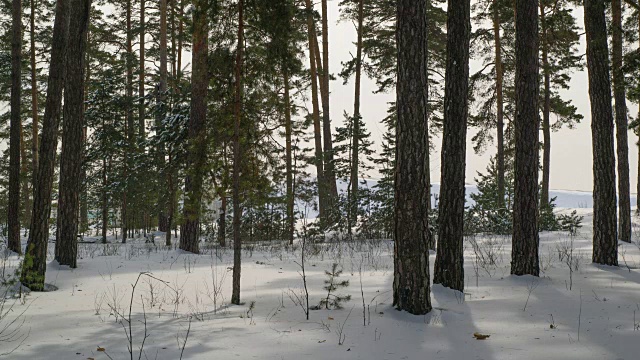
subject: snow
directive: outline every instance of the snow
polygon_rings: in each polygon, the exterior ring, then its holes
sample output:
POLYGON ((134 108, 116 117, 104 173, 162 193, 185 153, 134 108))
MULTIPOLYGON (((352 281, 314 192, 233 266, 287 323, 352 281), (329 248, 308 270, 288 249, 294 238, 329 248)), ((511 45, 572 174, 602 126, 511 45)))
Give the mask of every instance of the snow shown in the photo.
MULTIPOLYGON (((432 288, 433 311, 425 316, 415 316, 395 310, 392 305, 393 242, 368 240, 355 243, 308 244, 306 271, 311 305, 317 304, 326 293, 323 289, 324 273, 336 261, 344 271, 340 279, 350 280, 350 286, 338 292, 353 296, 341 310, 312 310, 308 322, 301 308, 293 303, 288 294, 301 288, 299 243, 292 248, 280 243, 248 244, 243 253, 241 306, 230 306, 232 250, 209 247, 199 256, 144 243, 142 238, 128 244, 80 244, 79 268, 73 270, 50 263, 46 279, 58 291, 26 294, 26 301, 16 303, 9 317, 24 313, 20 332, 29 336, 8 358, 17 359, 128 359, 126 328, 115 317, 111 306, 127 316, 133 285, 141 272, 150 272, 154 278, 141 275, 133 300, 133 347, 136 360, 144 336, 143 303, 148 329, 142 359, 179 359, 183 341, 189 331, 183 359, 542 359, 637 359, 640 352, 640 241, 635 235, 636 244, 620 244, 619 268, 596 266, 591 263, 591 209, 576 209, 585 216, 584 226, 574 240, 574 254, 578 264, 570 285, 569 268, 559 260, 558 248, 570 244, 569 235, 560 232, 542 233, 540 253, 542 273, 540 278, 509 276, 510 238, 498 236, 473 237, 465 239, 465 294, 460 294, 437 285, 432 288), (472 241, 477 241, 481 250, 495 257, 496 266, 477 264, 472 241), (363 326, 361 282, 367 317, 363 326), (491 336, 485 340, 476 340, 472 335, 477 332, 491 336), (344 344, 339 346, 339 332, 343 325, 344 344)), ((8 275, 18 259, 11 255, 5 261, 8 275)), ((18 344, 0 342, 0 352, 9 351, 18 344)), ((429 259, 433 270, 434 254, 429 259)), ((48 252, 53 255, 53 243, 48 252)))

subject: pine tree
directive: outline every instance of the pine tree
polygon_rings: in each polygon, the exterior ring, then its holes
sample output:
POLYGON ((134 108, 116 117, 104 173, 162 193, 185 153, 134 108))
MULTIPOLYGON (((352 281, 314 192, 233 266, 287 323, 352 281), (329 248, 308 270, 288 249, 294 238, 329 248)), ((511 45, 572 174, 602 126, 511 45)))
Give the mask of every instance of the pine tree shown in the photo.
POLYGON ((589 94, 591 102, 591 125, 593 141, 593 154, 594 188, 593 192, 594 204, 593 231, 593 262, 601 264, 617 266, 617 229, 615 157, 613 131, 613 120, 611 98, 611 86, 609 70, 607 35, 605 12, 605 5, 603 0, 584 0, 585 27, 587 42, 587 66, 589 77, 589 94))
POLYGON ((11 109, 10 122, 10 142, 9 146, 10 150, 9 190, 8 213, 8 249, 19 254, 22 254, 20 235, 20 222, 19 218, 20 206, 20 163, 21 131, 22 127, 20 115, 21 115, 21 80, 22 38, 22 2, 19 0, 13 0, 12 5, 12 15, 11 56, 11 96, 10 105, 11 109))
POLYGON ((191 109, 188 134, 189 150, 187 169, 187 176, 185 180, 184 216, 180 241, 180 249, 194 253, 199 253, 199 233, 203 177, 206 145, 207 91, 209 79, 208 72, 208 24, 209 6, 207 0, 198 0, 195 4, 193 16, 193 32, 191 109))
POLYGON ((516 0, 516 40, 515 44, 516 52, 516 78, 515 157, 514 164, 515 168, 514 207, 511 273, 515 275, 539 275, 539 267, 538 252, 539 244, 538 221, 538 165, 539 131, 538 108, 539 84, 539 55, 538 0, 516 0))
POLYGON ((434 283, 464 292, 463 241, 465 194, 466 136, 468 108, 469 48, 471 27, 470 20, 470 1, 448 1, 447 44, 447 67, 445 77, 445 101, 444 128, 442 150, 438 229, 438 242, 434 273, 434 283))
POLYGON ((69 32, 69 20, 70 6, 66 2, 58 1, 56 5, 53 36, 45 112, 43 120, 43 127, 40 142, 37 180, 34 184, 34 197, 32 219, 21 277, 21 282, 33 291, 43 291, 45 278, 49 223, 51 207, 51 198, 59 122, 65 76, 65 62, 67 50, 67 40, 69 32))
POLYGON ((77 267, 77 243, 79 198, 81 190, 81 183, 84 143, 83 138, 84 116, 84 107, 85 55, 91 0, 74 0, 70 2, 73 9, 70 15, 69 35, 67 46, 66 70, 63 119, 63 131, 58 206, 56 246, 55 258, 62 265, 67 265, 73 268, 77 267))
POLYGON ((611 0, 612 14, 612 51, 611 53, 613 81, 613 89, 615 104, 616 146, 617 155, 618 195, 619 196, 618 203, 619 221, 618 236, 622 241, 631 242, 631 214, 628 153, 628 126, 625 83, 624 79, 623 62, 623 40, 622 17, 622 4, 621 0, 611 0))
POLYGON ((427 120, 427 1, 397 0, 397 49, 398 53, 397 104, 398 117, 396 138, 397 144, 395 185, 394 256, 394 266, 393 303, 396 308, 418 315, 427 313, 431 310, 429 276, 429 255, 427 245, 429 241, 428 213, 429 195, 429 175, 427 156, 429 150, 427 120))

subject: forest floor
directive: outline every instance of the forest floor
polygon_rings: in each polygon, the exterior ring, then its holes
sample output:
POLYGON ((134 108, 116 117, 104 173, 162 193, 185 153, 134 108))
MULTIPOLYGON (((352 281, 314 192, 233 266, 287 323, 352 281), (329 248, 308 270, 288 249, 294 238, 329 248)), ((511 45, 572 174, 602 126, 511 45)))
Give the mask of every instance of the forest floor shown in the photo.
MULTIPOLYGON (((246 244, 243 253, 241 306, 230 305, 233 251, 209 246, 200 256, 146 243, 141 239, 125 244, 80 244, 78 268, 71 270, 49 263, 46 279, 58 291, 23 295, 19 300, 5 299, 0 330, 0 353, 10 352, 8 359, 326 359, 618 359, 636 360, 640 353, 640 238, 635 235, 633 244, 619 244, 620 267, 595 266, 591 262, 591 209, 578 209, 585 217, 584 226, 574 238, 565 233, 542 233, 540 250, 541 278, 510 276, 510 238, 506 236, 482 236, 465 238, 465 294, 433 285, 431 314, 416 317, 392 308, 393 242, 374 240, 308 245, 305 266, 310 305, 317 305, 328 293, 322 288, 333 263, 344 271, 337 281, 349 280, 349 286, 338 289, 336 294, 352 296, 339 310, 311 310, 308 322, 296 298, 303 294, 300 243, 290 247, 280 243, 246 244), (491 336, 484 340, 476 340, 474 333, 491 336), (12 341, 3 341, 10 332, 12 341)), ((18 259, 8 254, 0 264, 7 279, 18 259)), ((640 226, 635 225, 635 234, 640 234, 640 226)), ((433 271, 434 255, 429 259, 433 271)), ((53 254, 53 242, 48 251, 53 254)))

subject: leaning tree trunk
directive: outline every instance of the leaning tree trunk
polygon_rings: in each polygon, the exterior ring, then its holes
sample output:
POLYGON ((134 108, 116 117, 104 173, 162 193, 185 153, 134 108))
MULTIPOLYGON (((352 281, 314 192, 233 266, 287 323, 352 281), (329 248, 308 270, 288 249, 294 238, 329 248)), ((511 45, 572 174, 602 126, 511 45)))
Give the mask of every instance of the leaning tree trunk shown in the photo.
POLYGON ((615 118, 616 130, 618 169, 618 193, 619 225, 618 236, 620 240, 627 242, 631 242, 631 213, 630 194, 628 148, 628 125, 624 73, 622 69, 623 63, 623 41, 622 18, 622 7, 621 0, 612 0, 611 4, 612 8, 612 63, 613 81, 615 104, 615 118))
POLYGON ((234 252, 234 258, 232 278, 232 293, 231 304, 240 305, 241 258, 241 218, 242 208, 240 202, 240 190, 241 148, 241 134, 240 134, 242 115, 242 105, 243 97, 242 89, 244 32, 244 19, 243 15, 244 5, 244 0, 238 1, 238 13, 239 25, 238 29, 235 68, 235 81, 234 122, 233 187, 233 230, 234 252))
POLYGON ((607 37, 605 13, 605 5, 603 0, 584 0, 585 27, 587 44, 587 66, 589 78, 589 94, 591 105, 591 124, 593 144, 593 175, 594 183, 593 196, 594 204, 593 227, 593 262, 608 265, 618 265, 617 254, 616 178, 612 106, 607 37))
POLYGON ((65 1, 58 1, 56 5, 48 83, 47 94, 39 154, 39 159, 37 180, 34 184, 34 189, 32 219, 25 257, 31 261, 24 261, 21 277, 21 282, 34 291, 44 291, 47 249, 49 233, 49 220, 51 209, 51 200, 59 124, 65 75, 65 59, 66 59, 70 4, 65 1))
POLYGON ((541 53, 544 82, 544 89, 542 109, 543 154, 542 169, 542 179, 540 193, 540 208, 549 207, 550 169, 551 141, 550 109, 551 105, 550 99, 551 91, 551 77, 548 56, 549 47, 548 42, 549 41, 548 26, 546 20, 546 8, 543 1, 539 3, 540 23, 542 30, 541 53))
POLYGON ((464 291, 463 244, 463 231, 465 195, 466 135, 468 112, 469 63, 470 25, 470 1, 448 0, 447 35, 447 60, 445 78, 445 100, 444 125, 441 167, 441 183, 439 203, 439 211, 438 242, 434 273, 434 282, 459 291, 464 291))
POLYGON ((429 194, 429 167, 426 156, 429 150, 427 115, 428 102, 427 73, 427 0, 397 0, 397 28, 396 32, 398 61, 397 96, 397 109, 396 154, 394 234, 395 247, 394 256, 393 304, 400 310, 404 310, 416 315, 428 313, 431 309, 430 297, 429 258, 428 244, 429 240, 428 212, 429 194))
POLYGON ((68 41, 67 45, 66 72, 64 98, 62 146, 58 205, 57 230, 55 253, 55 258, 60 264, 76 268, 78 223, 79 196, 82 189, 82 170, 84 147, 83 139, 84 113, 84 94, 86 37, 88 29, 91 0, 70 0, 71 7, 68 41))
POLYGON ((204 172, 204 163, 206 159, 206 131, 208 74, 208 0, 197 0, 195 4, 193 16, 192 69, 192 90, 190 119, 188 133, 189 148, 187 164, 187 175, 185 181, 185 190, 183 222, 179 248, 183 250, 194 253, 199 253, 199 235, 202 187, 204 172))
POLYGON ((20 151, 21 143, 21 121, 20 117, 21 99, 21 70, 22 36, 22 25, 21 21, 22 9, 22 5, 21 0, 13 0, 12 5, 12 22, 11 57, 12 61, 11 74, 10 125, 10 141, 9 150, 10 154, 9 179, 8 226, 8 248, 13 251, 22 254, 20 236, 20 188, 21 156, 20 151))
POLYGON ((538 154, 539 144, 538 98, 539 92, 539 64, 538 49, 539 45, 538 22, 538 0, 516 0, 516 80, 515 84, 516 98, 515 139, 515 174, 513 228, 511 273, 515 275, 530 275, 539 276, 539 265, 538 250, 539 244, 538 219, 538 170, 539 158, 538 154))
POLYGON ((497 148, 496 160, 497 170, 498 202, 499 207, 504 207, 505 193, 505 160, 504 137, 504 96, 503 91, 504 71, 502 59, 502 47, 500 31, 500 21, 498 7, 499 7, 498 0, 493 0, 493 21, 495 61, 496 80, 496 108, 497 148))
POLYGON ((314 131, 315 156, 314 161, 317 173, 319 218, 324 222, 326 219, 326 207, 328 192, 325 177, 322 143, 322 136, 319 112, 318 95, 318 86, 317 65, 319 65, 317 59, 317 51, 314 20, 311 12, 313 8, 310 0, 305 0, 306 10, 309 12, 307 16, 307 27, 309 47, 309 53, 312 101, 312 115, 314 131))

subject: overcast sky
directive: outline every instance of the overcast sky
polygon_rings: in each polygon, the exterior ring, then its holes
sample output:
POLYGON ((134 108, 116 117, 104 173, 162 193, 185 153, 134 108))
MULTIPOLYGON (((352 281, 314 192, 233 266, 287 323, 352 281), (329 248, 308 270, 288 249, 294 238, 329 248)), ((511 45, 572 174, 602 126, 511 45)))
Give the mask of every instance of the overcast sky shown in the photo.
MULTIPOLYGON (((570 98, 584 117, 584 121, 573 130, 563 129, 552 134, 551 174, 550 185, 552 189, 563 189, 592 191, 592 157, 590 119, 590 107, 588 95, 588 80, 586 70, 573 74, 570 89, 563 94, 570 98)), ((338 0, 330 0, 330 69, 334 74, 339 71, 341 62, 350 59, 350 52, 355 54, 355 29, 353 24, 345 22, 338 23, 338 0)), ((394 100, 395 94, 374 95, 375 84, 367 78, 363 83, 362 104, 362 115, 378 148, 384 128, 380 123, 386 112, 386 102, 394 100)), ((341 79, 331 84, 331 112, 335 127, 342 119, 343 111, 353 113, 353 101, 354 95, 353 82, 343 87, 341 79)), ((485 154, 477 155, 473 151, 470 141, 467 147, 467 182, 472 184, 477 171, 486 169, 489 157, 496 152, 491 148, 485 154)), ((635 193, 637 178, 638 149, 636 145, 637 137, 629 131, 631 191, 635 193)), ((431 154, 431 182, 440 182, 440 150, 431 154)), ((575 11, 579 26, 583 27, 583 15, 581 7, 575 11)), ((481 64, 477 61, 471 63, 471 72, 477 71, 481 64)), ((634 118, 638 108, 630 103, 630 111, 634 118)), ((580 51, 584 54, 585 44, 583 35, 580 51)), ((469 128, 468 140, 473 136, 474 130, 469 128)), ((439 139, 435 149, 440 149, 439 139)))

